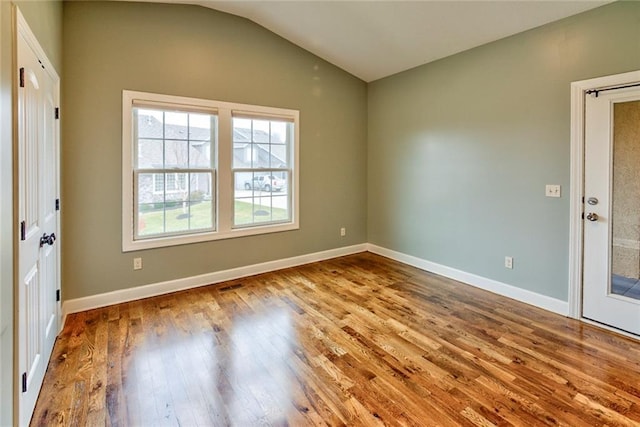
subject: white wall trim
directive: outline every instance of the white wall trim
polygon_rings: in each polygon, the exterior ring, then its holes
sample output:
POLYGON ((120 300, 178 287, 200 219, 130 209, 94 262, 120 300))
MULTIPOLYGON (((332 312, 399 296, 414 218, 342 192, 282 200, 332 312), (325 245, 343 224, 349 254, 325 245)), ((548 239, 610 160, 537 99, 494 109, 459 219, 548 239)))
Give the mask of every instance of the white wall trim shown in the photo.
POLYGON ((334 249, 283 259, 194 276, 134 287, 65 301, 63 305, 64 322, 68 314, 84 311, 107 306, 160 295, 241 278, 311 263, 367 251, 367 244, 360 244, 351 246, 334 249))
POLYGON ((567 302, 510 285, 449 267, 416 257, 371 244, 367 245, 369 251, 418 268, 482 289, 562 315, 567 316, 569 307, 567 302))
POLYGON ((582 215, 583 209, 582 199, 584 192, 584 103, 585 89, 577 81, 571 84, 571 119, 570 148, 571 152, 570 161, 570 196, 569 236, 568 281, 568 315, 573 318, 580 319, 582 311, 582 261, 583 227, 582 215))
POLYGON ((592 89, 601 89, 640 81, 640 70, 621 74, 573 82, 571 86, 571 119, 570 202, 570 239, 569 254, 568 315, 573 318, 582 319, 583 245, 583 223, 582 216, 583 208, 582 197, 584 197, 584 133, 585 91, 592 89))
POLYGON ((64 323, 68 314, 99 308, 107 306, 194 288, 269 272, 353 254, 368 251, 454 280, 538 307, 564 316, 568 315, 569 307, 567 302, 480 276, 371 244, 360 244, 351 246, 324 251, 278 260, 194 276, 145 285, 91 296, 68 300, 63 305, 64 323))

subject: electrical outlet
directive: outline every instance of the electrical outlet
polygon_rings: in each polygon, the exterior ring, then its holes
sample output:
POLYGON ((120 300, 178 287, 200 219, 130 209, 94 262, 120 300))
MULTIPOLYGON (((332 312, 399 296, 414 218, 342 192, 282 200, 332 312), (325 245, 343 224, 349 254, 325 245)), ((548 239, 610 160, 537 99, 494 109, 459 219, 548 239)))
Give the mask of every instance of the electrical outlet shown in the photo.
POLYGON ((504 262, 505 268, 512 269, 513 269, 513 257, 509 256, 505 256, 505 260, 504 262))
POLYGON ((133 269, 136 270, 141 270, 143 267, 142 260, 143 259, 139 257, 133 259, 133 269))
POLYGON ((342 237, 346 236, 346 229, 347 228, 343 227, 341 228, 340 229, 340 236, 342 237))
POLYGON ((553 197, 557 198, 561 197, 561 186, 559 185, 546 185, 545 188, 545 196, 548 197, 553 197))

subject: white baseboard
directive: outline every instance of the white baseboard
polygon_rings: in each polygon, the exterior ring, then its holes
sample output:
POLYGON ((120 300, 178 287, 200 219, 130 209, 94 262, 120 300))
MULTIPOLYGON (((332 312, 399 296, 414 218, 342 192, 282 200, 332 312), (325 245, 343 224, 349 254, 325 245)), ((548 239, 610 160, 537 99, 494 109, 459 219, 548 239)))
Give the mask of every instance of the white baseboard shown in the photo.
POLYGON ((403 263, 482 289, 538 307, 567 317, 569 310, 569 306, 568 302, 560 300, 500 282, 462 271, 429 261, 371 244, 367 244, 367 250, 373 253, 384 256, 403 263))
POLYGON ((566 316, 568 312, 568 302, 563 301, 510 285, 425 260, 371 244, 360 244, 350 246, 242 267, 135 287, 86 297, 68 300, 63 303, 63 327, 68 314, 165 294, 173 292, 241 278, 306 264, 366 251, 381 255, 412 266, 479 288, 566 316))
POLYGON ((262 263, 226 270, 146 285, 80 298, 68 300, 63 303, 63 326, 68 314, 107 306, 160 295, 182 290, 213 284, 306 264, 366 251, 367 244, 360 244, 351 246, 262 263))

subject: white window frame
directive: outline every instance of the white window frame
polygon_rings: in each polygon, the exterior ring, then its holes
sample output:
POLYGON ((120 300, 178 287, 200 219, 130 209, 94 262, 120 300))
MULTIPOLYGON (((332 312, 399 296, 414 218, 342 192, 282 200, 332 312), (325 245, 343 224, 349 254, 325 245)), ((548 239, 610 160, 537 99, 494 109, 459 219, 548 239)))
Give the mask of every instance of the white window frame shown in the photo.
POLYGON ((210 100, 123 90, 122 178, 122 246, 123 252, 255 235, 299 229, 299 110, 286 109, 210 100), (157 103, 160 107, 172 104, 185 111, 196 109, 204 109, 217 112, 218 120, 218 134, 212 144, 218 144, 214 149, 216 153, 216 159, 213 167, 216 172, 214 179, 216 195, 215 200, 215 231, 197 232, 190 231, 186 234, 148 238, 136 240, 134 236, 135 204, 134 199, 135 195, 133 165, 135 153, 133 113, 134 101, 149 104, 157 103), (233 222, 234 192, 232 168, 233 164, 233 138, 232 119, 234 112, 240 112, 278 119, 285 119, 294 122, 294 139, 290 148, 292 152, 291 176, 288 189, 290 196, 291 222, 262 224, 234 229, 233 222))
MULTIPOLYGON (((287 153, 287 167, 270 165, 270 167, 232 167, 233 182, 234 188, 238 188, 239 184, 235 180, 235 173, 248 173, 252 175, 261 174, 257 176, 272 176, 275 174, 282 174, 286 176, 286 183, 291 182, 291 175, 293 171, 292 163, 289 159, 291 153, 287 153)), ((287 133, 286 140, 295 140, 295 135, 296 123, 292 120, 283 120, 278 117, 260 115, 244 112, 235 111, 234 117, 249 120, 284 121, 282 122, 293 124, 293 129, 287 128, 287 133)), ((288 220, 272 220, 270 221, 249 223, 247 224, 235 224, 234 227, 238 229, 242 228, 253 227, 263 225, 282 223, 288 223, 288 220)), ((250 141, 252 162, 257 160, 258 154, 256 147, 258 145, 272 145, 271 136, 268 143, 261 143, 253 141, 253 124, 252 122, 251 135, 251 143, 250 141)), ((274 196, 279 198, 279 195, 269 192, 268 199, 270 199, 274 196)), ((292 211, 290 204, 291 200, 289 198, 287 207, 288 211, 292 211)), ((255 189, 252 182, 251 186, 255 189)))

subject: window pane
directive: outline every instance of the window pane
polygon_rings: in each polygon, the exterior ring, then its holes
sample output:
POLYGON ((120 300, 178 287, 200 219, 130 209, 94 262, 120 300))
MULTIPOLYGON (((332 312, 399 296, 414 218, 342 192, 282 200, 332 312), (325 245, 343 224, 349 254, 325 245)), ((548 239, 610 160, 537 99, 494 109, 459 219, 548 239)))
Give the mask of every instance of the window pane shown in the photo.
POLYGON ((211 200, 204 200, 197 202, 190 202, 190 229, 193 230, 209 229, 213 229, 213 222, 212 207, 213 205, 211 200))
POLYGON ((188 141, 167 140, 165 143, 165 168, 187 168, 189 163, 188 141))
POLYGON ((213 116, 204 114, 200 114, 190 113, 189 116, 189 140, 194 141, 211 141, 211 122, 213 116))
POLYGON ((164 174, 138 174, 138 181, 137 195, 138 203, 138 220, 136 226, 138 236, 145 236, 164 233, 164 192, 163 188, 164 180, 164 174))
POLYGON ((184 140, 188 139, 188 113, 165 111, 165 132, 164 139, 177 139, 184 140))
MULTIPOLYGON (((272 217, 271 206, 264 204, 258 204, 254 200, 253 211, 253 223, 263 223, 272 221, 272 217)), ((259 203, 263 203, 262 199, 259 203)), ((268 202, 268 200, 265 201, 268 202)))
POLYGON ((191 141, 189 148, 189 167, 194 168, 200 168, 198 167, 208 168, 212 165, 211 157, 211 144, 209 141, 203 142, 197 141, 195 142, 191 141))
POLYGON ((150 204, 140 204, 138 212, 137 235, 140 236, 150 236, 164 233, 164 204, 162 203, 155 204, 154 202, 150 204))
POLYGON ((251 120, 238 118, 233 118, 233 146, 234 150, 233 157, 233 168, 251 168, 253 156, 251 129, 251 120))
POLYGON ((252 147, 253 151, 252 168, 267 168, 271 167, 271 159, 270 146, 267 144, 254 144, 252 147))
POLYGON ((233 143, 233 168, 250 168, 252 159, 251 154, 250 144, 246 143, 233 143))
POLYGON ((142 169, 163 168, 163 141, 156 139, 139 139, 137 146, 137 167, 142 169))
POLYGON ((212 192, 213 188, 212 181, 212 173, 192 173, 190 177, 190 188, 189 199, 191 202, 210 201, 212 200, 212 192))
POLYGON ((244 226, 253 224, 279 222, 285 222, 290 220, 288 205, 288 197, 255 196, 247 198, 236 198, 234 205, 234 226, 244 226))
POLYGON ((214 116, 202 114, 189 114, 189 167, 195 168, 200 167, 208 167, 212 164, 211 153, 211 144, 212 138, 211 127, 216 125, 214 116))
POLYGON ((212 199, 212 173, 182 173, 148 174, 138 174, 138 209, 137 236, 146 237, 171 233, 190 232, 194 230, 210 230, 214 228, 213 211, 215 204, 212 199))
POLYGON ((281 177, 287 173, 279 171, 234 172, 234 226, 245 226, 255 224, 290 221, 289 197, 287 189, 287 181, 281 177))
POLYGON ((212 180, 212 173, 194 173, 190 175, 190 192, 189 197, 191 217, 191 229, 214 229, 214 222, 213 215, 215 206, 213 194, 215 187, 212 180))
POLYGON ((289 153, 289 140, 288 136, 291 132, 293 124, 287 122, 249 119, 233 118, 234 132, 234 145, 233 168, 288 168, 290 164, 289 153))
POLYGON ((243 199, 236 199, 234 206, 234 223, 236 226, 240 226, 253 224, 252 209, 252 201, 243 199))
POLYGON ((252 141, 251 132, 251 120, 245 119, 233 118, 233 143, 249 143, 252 141))
POLYGON ((271 137, 270 142, 273 144, 285 144, 287 139, 287 129, 289 124, 285 122, 281 122, 271 121, 271 127, 270 131, 271 133, 271 137))
POLYGON ((270 134, 270 122, 266 120, 252 120, 252 126, 253 142, 256 143, 262 142, 263 143, 268 143, 270 134))
POLYGON ((289 213, 290 213, 288 198, 285 194, 284 196, 272 196, 272 221, 289 221, 290 219, 289 213))
POLYGON ((155 189, 159 182, 163 185, 163 174, 139 174, 137 181, 137 202, 141 204, 148 203, 163 202, 164 200, 163 189, 161 185, 160 189, 160 194, 157 196, 155 189))
POLYGON ((164 130, 163 129, 164 120, 162 111, 138 108, 133 110, 138 112, 137 113, 138 118, 136 126, 137 126, 137 134, 138 138, 149 138, 162 139, 164 130))
POLYGON ((271 155, 270 157, 271 161, 271 167, 282 168, 288 168, 289 166, 288 151, 287 146, 283 145, 270 145, 271 155))
POLYGON ((180 201, 176 200, 171 202, 167 201, 165 205, 165 212, 166 232, 170 233, 182 231, 187 231, 190 229, 189 225, 191 216, 190 211, 190 205, 188 201, 180 201))

